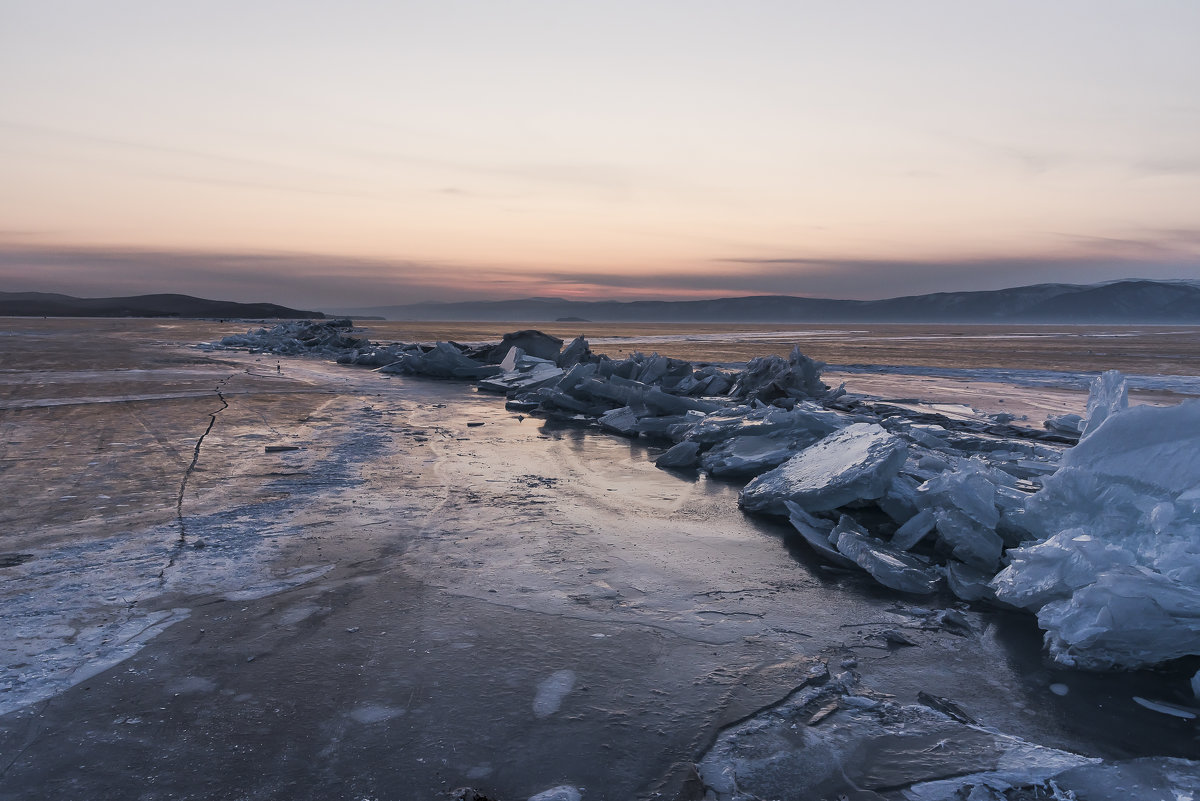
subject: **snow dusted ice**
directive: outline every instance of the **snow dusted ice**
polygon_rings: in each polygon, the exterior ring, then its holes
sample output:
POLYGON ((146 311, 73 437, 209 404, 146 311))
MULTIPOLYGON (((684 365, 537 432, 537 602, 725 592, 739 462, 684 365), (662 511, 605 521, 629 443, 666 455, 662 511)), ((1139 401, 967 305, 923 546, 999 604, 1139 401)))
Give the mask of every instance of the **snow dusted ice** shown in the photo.
POLYGON ((874 500, 883 496, 897 475, 907 456, 907 443, 873 423, 854 423, 801 450, 778 467, 752 480, 741 494, 741 505, 748 510, 783 514, 785 501, 791 501, 811 512, 829 511, 858 500, 874 500))
POLYGON ((658 458, 658 466, 749 479, 739 499, 745 510, 787 517, 818 555, 839 566, 864 570, 883 585, 905 593, 931 593, 944 586, 964 600, 999 602, 1036 612, 1052 657, 1063 664, 1095 669, 1148 667, 1200 650, 1200 401, 1173 407, 1128 407, 1126 382, 1113 370, 1094 379, 1085 417, 1049 419, 1044 431, 1014 428, 1002 420, 990 425, 926 419, 822 384, 821 365, 794 349, 789 358, 758 357, 739 370, 635 353, 620 361, 595 356, 582 336, 561 351, 562 340, 534 331, 516 332, 497 345, 469 349, 452 343, 375 345, 351 333, 348 321, 285 324, 222 340, 221 347, 249 347, 281 353, 313 352, 388 372, 476 380, 483 390, 506 394, 511 408, 595 424, 606 431, 673 444, 658 458))

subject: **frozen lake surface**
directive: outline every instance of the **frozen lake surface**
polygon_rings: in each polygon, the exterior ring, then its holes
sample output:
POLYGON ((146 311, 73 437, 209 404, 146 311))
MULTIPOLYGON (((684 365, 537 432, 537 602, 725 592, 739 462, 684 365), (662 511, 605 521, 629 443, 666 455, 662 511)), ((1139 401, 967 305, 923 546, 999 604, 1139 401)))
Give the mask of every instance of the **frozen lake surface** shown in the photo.
MULTIPOLYGON (((587 799, 690 798, 724 768, 738 761, 746 775, 767 776, 754 756, 778 754, 780 737, 811 757, 776 772, 792 783, 759 788, 786 797, 901 798, 908 787, 1020 760, 1127 759, 1200 756, 1196 720, 1169 711, 1195 705, 1187 682, 1197 665, 1110 675, 1065 669, 1046 660, 1031 616, 962 604, 947 594, 913 599, 821 563, 792 527, 738 510, 740 484, 656 469, 657 450, 636 441, 505 411, 503 403, 464 384, 383 375, 312 360, 228 352, 206 354, 184 346, 245 330, 246 324, 6 320, 0 387, 2 525, 0 539, 0 798, 441 798, 460 785, 508 801, 567 784, 587 799), (983 730, 945 717, 913 717, 900 740, 877 705, 930 709, 923 697, 949 700, 983 730), (754 724, 765 710, 790 709, 811 719, 835 697, 865 699, 830 710, 803 736, 754 724), (804 787, 796 777, 816 764, 866 764, 865 769, 804 787)), ((1082 411, 1086 393, 1067 385, 1052 392, 996 374, 907 374, 858 367, 844 379, 914 406, 957 402, 965 415, 1015 408, 1028 415, 1082 411)))

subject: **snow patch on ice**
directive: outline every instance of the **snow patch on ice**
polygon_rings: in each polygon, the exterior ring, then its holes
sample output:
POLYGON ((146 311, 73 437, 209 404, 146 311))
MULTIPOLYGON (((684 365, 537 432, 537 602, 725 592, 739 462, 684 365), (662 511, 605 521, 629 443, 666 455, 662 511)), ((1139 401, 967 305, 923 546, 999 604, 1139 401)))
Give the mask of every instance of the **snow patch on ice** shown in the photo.
POLYGON ((573 671, 564 669, 555 672, 546 678, 539 682, 532 706, 535 717, 540 718, 545 718, 557 712, 566 696, 572 691, 576 683, 576 675, 573 671))
POLYGON ((529 798, 528 801, 581 801, 582 796, 579 790, 573 786, 565 785, 561 785, 556 787, 543 791, 529 798))

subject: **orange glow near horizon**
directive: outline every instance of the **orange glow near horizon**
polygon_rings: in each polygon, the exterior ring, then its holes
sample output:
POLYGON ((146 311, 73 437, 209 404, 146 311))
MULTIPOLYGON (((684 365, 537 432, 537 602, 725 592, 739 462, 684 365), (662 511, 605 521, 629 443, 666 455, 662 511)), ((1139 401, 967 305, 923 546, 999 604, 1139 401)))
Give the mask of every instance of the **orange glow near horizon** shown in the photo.
POLYGON ((1080 283, 1124 277, 1200 278, 1200 53, 1188 33, 1200 28, 1200 6, 1176 5, 1147 14, 1131 3, 1087 14, 1026 0, 1006 3, 934 3, 923 16, 886 1, 858 9, 802 4, 720 8, 681 3, 497 6, 464 0, 471 16, 438 7, 378 7, 350 16, 319 0, 300 0, 286 13, 219 0, 202 8, 146 3, 152 13, 81 6, 69 17, 31 3, 9 11, 0 40, 0 276, 6 288, 98 295, 121 289, 237 295, 251 291, 303 306, 334 297, 340 305, 532 295, 620 299, 776 294, 861 298, 1061 280, 1080 283))

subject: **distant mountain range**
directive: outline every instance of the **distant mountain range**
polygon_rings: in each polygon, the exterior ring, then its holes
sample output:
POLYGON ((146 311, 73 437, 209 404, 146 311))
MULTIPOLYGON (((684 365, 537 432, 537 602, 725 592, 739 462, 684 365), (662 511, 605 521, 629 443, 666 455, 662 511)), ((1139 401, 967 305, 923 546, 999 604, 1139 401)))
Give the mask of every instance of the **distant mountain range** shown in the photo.
POLYGON ((1161 281, 1132 279, 1091 285, 1041 284, 1000 290, 938 293, 869 301, 826 299, 776 295, 692 301, 571 301, 554 297, 484 302, 430 303, 339 310, 352 317, 375 316, 390 320, 433 321, 554 321, 565 317, 596 322, 781 322, 797 323, 834 322, 955 323, 1200 324, 1200 281, 1161 281))
MULTIPOLYGON (((938 293, 869 301, 811 298, 781 295, 738 297, 693 301, 574 301, 556 298, 418 304, 338 310, 340 314, 358 318, 422 321, 503 321, 546 322, 560 320, 607 322, 936 323, 1200 324, 1200 281, 1160 281, 1135 279, 1088 285, 1042 284, 1000 290, 938 293)), ((79 298, 61 294, 0 292, 0 316, 240 318, 262 319, 325 318, 321 312, 294 309, 276 304, 218 301, 177 294, 160 294, 110 298, 79 298)))
POLYGON ((22 293, 0 292, 0 316, 107 317, 243 318, 257 319, 306 318, 325 318, 321 312, 298 310, 270 303, 243 303, 205 299, 176 294, 159 294, 109 298, 80 298, 59 294, 30 292, 22 293))

